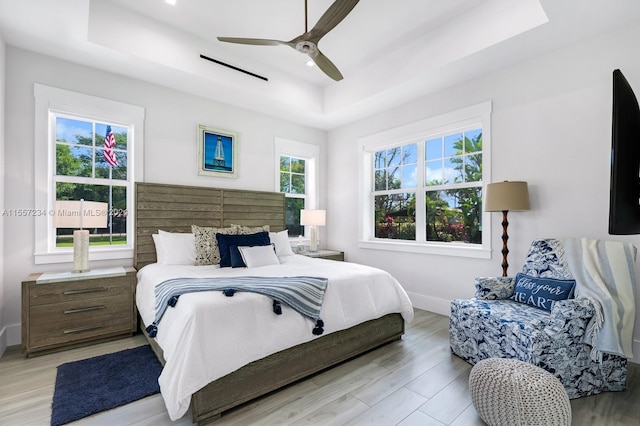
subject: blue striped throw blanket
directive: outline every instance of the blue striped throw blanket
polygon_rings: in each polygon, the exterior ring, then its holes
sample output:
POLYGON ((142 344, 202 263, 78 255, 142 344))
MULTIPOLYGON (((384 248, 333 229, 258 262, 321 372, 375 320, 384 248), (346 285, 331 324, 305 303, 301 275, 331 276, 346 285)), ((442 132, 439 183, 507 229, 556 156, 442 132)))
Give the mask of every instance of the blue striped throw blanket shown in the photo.
POLYGON ((181 278, 165 280, 155 287, 156 308, 155 321, 145 329, 151 338, 156 336, 158 325, 167 308, 175 306, 180 295, 193 292, 210 291, 221 291, 230 298, 236 292, 252 292, 264 295, 273 299, 273 312, 281 315, 281 304, 285 304, 311 320, 315 322, 314 335, 322 335, 324 323, 320 318, 320 311, 328 282, 328 278, 303 276, 283 277, 238 276, 238 277, 181 278))
POLYGON ((636 249, 631 243, 583 238, 561 240, 567 262, 577 283, 575 295, 589 297, 599 302, 596 306, 596 314, 589 324, 586 331, 587 342, 593 346, 592 358, 600 358, 602 353, 609 353, 633 359, 633 337, 636 314, 636 282, 635 271, 636 249))

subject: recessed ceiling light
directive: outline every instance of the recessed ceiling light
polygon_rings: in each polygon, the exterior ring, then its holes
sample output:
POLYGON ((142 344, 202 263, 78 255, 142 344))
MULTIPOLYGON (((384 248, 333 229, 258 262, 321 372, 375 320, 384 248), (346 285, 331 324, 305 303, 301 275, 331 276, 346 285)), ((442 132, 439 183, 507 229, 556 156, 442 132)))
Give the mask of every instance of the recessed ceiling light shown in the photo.
POLYGON ((171 5, 176 5, 176 0, 165 0, 165 2, 171 5))

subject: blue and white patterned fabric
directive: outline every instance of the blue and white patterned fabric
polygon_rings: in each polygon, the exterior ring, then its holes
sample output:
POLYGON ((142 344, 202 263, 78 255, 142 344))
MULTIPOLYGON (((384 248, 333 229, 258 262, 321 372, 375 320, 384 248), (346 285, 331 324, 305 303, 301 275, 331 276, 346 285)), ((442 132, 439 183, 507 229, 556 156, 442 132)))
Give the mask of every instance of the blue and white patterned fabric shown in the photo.
MULTIPOLYGON (((476 279, 476 296, 470 300, 452 300, 449 332, 451 351, 474 365, 481 360, 494 357, 518 359, 541 367, 554 374, 562 382, 570 399, 610 391, 623 391, 626 387, 626 358, 603 352, 601 361, 594 361, 591 356, 592 347, 584 341, 587 325, 600 307, 597 301, 584 297, 553 302, 550 312, 510 300, 514 290, 515 280, 511 277, 484 277, 476 279)), ((561 244, 556 244, 557 240, 535 240, 532 245, 523 269, 526 275, 559 279, 573 279, 564 257, 561 244)))

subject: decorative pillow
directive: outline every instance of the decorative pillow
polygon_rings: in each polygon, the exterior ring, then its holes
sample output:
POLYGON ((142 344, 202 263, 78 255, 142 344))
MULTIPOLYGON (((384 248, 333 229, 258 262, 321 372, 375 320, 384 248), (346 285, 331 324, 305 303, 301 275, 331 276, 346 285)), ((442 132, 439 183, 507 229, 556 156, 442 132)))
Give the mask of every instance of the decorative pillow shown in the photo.
POLYGON ((229 249, 230 253, 230 257, 231 267, 233 268, 242 267, 246 267, 246 265, 239 250, 238 251, 238 246, 231 246, 229 249))
POLYGON ((573 297, 576 281, 574 280, 564 280, 549 278, 534 277, 519 273, 516 276, 515 290, 511 300, 545 310, 550 311, 554 301, 565 300, 573 297))
POLYGON ((220 267, 231 267, 231 246, 262 246, 271 245, 267 231, 253 234, 245 235, 229 235, 220 233, 216 234, 220 258, 220 267))
POLYGON ((156 248, 156 253, 157 263, 169 265, 193 265, 195 262, 195 239, 193 233, 172 233, 160 230, 157 233, 152 235, 156 248))
POLYGON ((242 225, 231 224, 231 228, 232 227, 236 229, 236 234, 239 235, 243 235, 254 234, 260 232, 265 232, 263 231, 269 232, 270 230, 270 225, 265 225, 257 227, 250 227, 242 225))
MULTIPOLYGON (((239 251, 241 257, 242 265, 251 268, 270 265, 279 264, 279 261, 276 255, 274 246, 272 244, 267 246, 252 246, 254 247, 244 246, 236 247, 237 251, 239 251)), ((233 253, 232 258, 233 260, 233 253)))
POLYGON ((275 252, 278 257, 283 256, 289 256, 294 254, 289 240, 288 234, 288 230, 284 230, 276 233, 274 232, 269 232, 269 236, 270 240, 275 246, 275 252))
POLYGON ((157 263, 162 264, 164 263, 164 249, 159 234, 152 234, 153 241, 156 249, 156 255, 157 263))
POLYGON ((195 240, 195 265, 205 265, 220 264, 220 256, 216 234, 221 234, 236 235, 236 229, 232 227, 225 228, 205 227, 201 227, 196 225, 192 225, 192 230, 195 240))

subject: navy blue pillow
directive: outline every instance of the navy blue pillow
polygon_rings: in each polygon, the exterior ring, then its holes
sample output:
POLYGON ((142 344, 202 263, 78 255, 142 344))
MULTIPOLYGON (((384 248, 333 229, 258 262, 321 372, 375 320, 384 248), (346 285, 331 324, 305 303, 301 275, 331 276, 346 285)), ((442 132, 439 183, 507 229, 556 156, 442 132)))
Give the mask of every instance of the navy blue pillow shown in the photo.
MULTIPOLYGON (((240 256, 237 246, 262 246, 271 244, 268 231, 245 235, 228 235, 217 233, 216 237, 220 254, 220 267, 228 267, 232 266, 232 261, 231 248, 235 246, 235 255, 240 256)), ((239 265, 244 267, 244 262, 242 261, 243 265, 239 265)))
POLYGON ((245 264, 241 254, 237 246, 229 246, 231 267, 233 268, 240 267, 246 267, 246 264, 245 264))
POLYGON ((510 299, 520 303, 522 303, 544 310, 551 311, 552 302, 572 298, 575 288, 576 280, 563 280, 550 278, 534 277, 525 274, 517 273, 514 293, 510 299))

